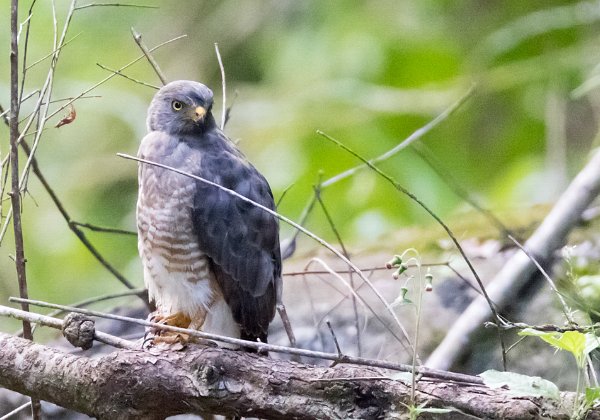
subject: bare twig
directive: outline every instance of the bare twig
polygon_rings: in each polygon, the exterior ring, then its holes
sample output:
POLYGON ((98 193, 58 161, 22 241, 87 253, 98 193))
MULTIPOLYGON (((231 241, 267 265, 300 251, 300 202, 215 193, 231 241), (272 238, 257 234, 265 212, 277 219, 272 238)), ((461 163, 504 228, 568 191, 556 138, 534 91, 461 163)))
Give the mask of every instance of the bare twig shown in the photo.
MULTIPOLYGON (((383 161, 393 156, 410 145, 414 142, 420 139, 438 125, 444 121, 465 103, 473 94, 476 88, 474 84, 461 98, 428 123, 414 132, 400 143, 385 153, 375 158, 367 161, 372 164, 383 161)), ((321 190, 351 176, 368 166, 367 164, 362 164, 340 173, 324 181, 321 185, 321 190)), ((299 225, 304 225, 316 201, 314 193, 305 206, 299 220, 299 225)), ((286 249, 294 250, 299 233, 297 230, 290 240, 286 249)))
MULTIPOLYGON (((500 319, 494 304, 490 298, 481 279, 458 241, 453 233, 441 218, 416 196, 398 183, 390 176, 382 171, 360 155, 337 140, 321 131, 316 132, 326 139, 337 145, 360 160, 366 165, 391 184, 399 191, 407 196, 421 207, 443 228, 458 250, 478 284, 494 318, 500 319)), ((499 337, 502 348, 503 364, 506 365, 504 340, 503 342, 502 334, 499 329, 499 337)))
POLYGON ((503 321, 502 323, 492 322, 485 322, 483 326, 490 328, 497 328, 508 331, 512 330, 533 329, 544 332, 554 332, 563 333, 569 331, 575 331, 583 333, 593 332, 597 332, 600 327, 600 323, 596 323, 591 325, 584 325, 582 326, 574 324, 567 326, 559 326, 551 324, 531 325, 520 322, 515 322, 503 321))
POLYGON ((133 82, 148 87, 158 90, 160 87, 141 81, 124 74, 121 71, 112 69, 99 63, 96 63, 96 65, 103 69, 113 73, 133 82))
POLYGON ((526 254, 528 258, 532 261, 540 272, 550 285, 551 289, 557 296, 561 304, 564 316, 570 325, 577 325, 571 315, 571 310, 565 301, 562 295, 551 278, 546 271, 532 254, 529 250, 528 250, 516 239, 511 235, 507 236, 520 250, 526 254))
POLYGON ((60 50, 64 47, 69 44, 81 35, 84 32, 80 32, 67 41, 63 43, 57 47, 51 52, 34 62, 26 67, 25 70, 29 70, 30 69, 36 65, 49 58, 56 54, 60 50))
MULTIPOLYGON (((343 255, 350 260, 350 256, 346 248, 339 232, 336 227, 334 222, 325 205, 322 199, 319 186, 317 186, 314 190, 315 195, 328 222, 342 249, 343 255)), ((361 333, 356 298, 353 293, 351 296, 355 324, 356 336, 357 355, 362 356, 361 333)), ((353 273, 350 269, 349 276, 350 287, 354 290, 355 287, 354 282, 353 273)))
POLYGON ((219 50, 218 43, 214 43, 215 50, 217 57, 221 74, 222 84, 222 105, 221 126, 221 130, 224 130, 225 125, 227 116, 226 93, 226 81, 225 72, 223 64, 221 55, 219 50))
MULTIPOLYGON (((389 325, 384 321, 370 304, 360 295, 356 292, 360 290, 360 286, 356 289, 334 270, 330 267, 320 258, 312 258, 307 265, 307 267, 314 262, 314 263, 318 264, 324 268, 328 274, 332 275, 342 283, 350 293, 353 296, 366 308, 370 311, 373 315, 390 333, 408 352, 406 345, 403 341, 389 325)), ((388 312, 393 313, 393 307, 383 298, 379 301, 381 301, 388 312)), ((329 284, 330 287, 332 287, 346 298, 347 295, 333 285, 329 284)), ((408 333, 402 324, 399 325, 405 337, 408 337, 408 333)), ((409 339, 406 339, 410 347, 410 351, 415 350, 409 339)))
POLYGON ((383 154, 375 158, 366 161, 362 164, 347 170, 335 176, 330 178, 322 183, 322 187, 325 188, 346 178, 353 175, 359 171, 375 164, 388 159, 407 147, 415 141, 421 138, 442 122, 444 121, 465 103, 473 94, 475 90, 475 85, 472 85, 466 93, 453 104, 427 124, 414 132, 408 137, 396 146, 383 154))
MULTIPOLYGON (((68 306, 82 308, 92 304, 108 300, 110 300, 122 297, 137 295, 138 297, 147 294, 147 289, 132 289, 124 292, 113 293, 94 297, 80 301, 81 302, 74 303, 68 306)), ((56 310, 46 314, 51 317, 59 316, 65 313, 67 311, 60 310, 56 310)), ((22 332, 18 332, 14 335, 22 336, 22 332)), ((35 325, 33 329, 35 332, 35 325)))
MULTIPOLYGON (((80 229, 73 223, 69 214, 41 171, 37 162, 34 158, 32 161, 32 168, 37 177, 47 191, 55 205, 67 223, 71 230, 88 250, 96 259, 104 267, 123 284, 130 289, 135 289, 134 285, 131 283, 108 262, 92 244, 81 229, 80 229)), ((25 152, 29 155, 31 154, 29 147, 25 141, 21 141, 21 145, 25 152)))
MULTIPOLYGON (((282 251, 282 258, 288 258, 292 256, 295 251, 296 247, 297 239, 300 234, 300 230, 296 230, 291 238, 287 239, 287 243, 282 251)), ((302 226, 305 224, 317 200, 315 195, 313 194, 311 198, 304 208, 300 216, 298 224, 302 226)))
POLYGON ((429 150, 426 145, 420 143, 416 143, 412 145, 413 149, 421 158, 455 194, 470 205, 479 212, 493 224, 503 236, 511 234, 511 232, 490 210, 483 208, 461 184, 456 180, 451 172, 445 169, 442 165, 429 150))
MULTIPOLYGON (((60 200, 46 179, 34 157, 31 161, 31 166, 34 173, 50 196, 53 202, 67 223, 70 229, 74 232, 77 237, 88 250, 97 260, 104 267, 129 289, 134 289, 133 285, 109 263, 103 257, 86 237, 83 231, 77 226, 77 222, 73 222, 69 214, 60 200)), ((31 155, 31 150, 26 142, 23 139, 20 144, 27 155, 31 155)), ((12 215, 12 207, 5 218, 9 220, 12 215)), ((0 232, 0 242, 5 233, 0 232)), ((148 304, 147 300, 140 296, 145 303, 148 304)), ((1 105, 0 110, 2 110, 1 105)))
POLYGON ((282 301, 278 301, 276 307, 279 315, 282 321, 283 326, 289 341, 291 347, 297 347, 297 343, 286 308, 282 301))
POLYGON ((82 5, 76 7, 75 10, 80 10, 93 7, 132 7, 137 8, 154 9, 158 9, 159 7, 158 6, 144 5, 133 4, 117 3, 91 3, 82 5))
MULTIPOLYGON (((83 91, 78 95, 74 97, 70 100, 57 109, 47 117, 50 118, 57 114, 74 102, 88 94, 90 92, 114 77, 116 74, 112 73, 95 84, 83 91)), ((187 35, 184 34, 170 39, 159 44, 152 48, 148 50, 150 53, 164 46, 181 39, 186 37, 187 35)), ((116 71, 120 72, 124 70, 146 57, 146 56, 142 54, 135 59, 121 67, 116 71)))
POLYGON ((26 189, 26 181, 28 177, 31 161, 34 157, 36 151, 46 122, 49 118, 48 113, 52 93, 54 77, 54 73, 59 57, 61 50, 58 46, 64 44, 65 40, 73 14, 76 1, 72 0, 65 21, 59 41, 56 25, 56 18, 54 4, 53 5, 54 31, 54 49, 56 50, 53 55, 48 73, 43 87, 41 90, 41 94, 32 116, 28 122, 27 127, 21 133, 18 141, 20 142, 26 133, 31 122, 36 115, 38 116, 37 128, 35 137, 31 149, 30 153, 22 171, 21 177, 19 184, 19 189, 26 189), (47 98, 45 102, 43 98, 47 98))
MULTIPOLYGON (((330 353, 313 351, 244 340, 213 334, 206 333, 196 330, 181 328, 118 315, 108 314, 97 311, 87 310, 33 300, 26 300, 30 305, 53 308, 81 314, 132 323, 143 326, 190 335, 201 339, 221 342, 268 352, 291 354, 313 358, 335 361, 343 363, 376 367, 408 372, 412 372, 412 366, 394 362, 342 355, 341 361, 338 353, 330 353)), ((427 368, 417 368, 418 373, 430 377, 453 381, 478 384, 484 383, 480 378, 464 374, 434 370, 427 368)), ((17 311, 21 316, 38 315, 36 314, 23 314, 18 310, 0 305, 1 315, 10 316, 17 311)), ((19 298, 9 298, 10 301, 17 302, 24 301, 19 298)), ((45 318, 39 318, 41 323, 45 318)))
POLYGON ((139 33, 132 27, 131 32, 136 43, 139 47, 161 81, 163 85, 167 85, 167 80, 160 68, 158 64, 151 54, 151 52, 142 41, 142 35, 139 33))
MULTIPOLYGON (((63 325, 63 321, 59 319, 52 317, 34 313, 11 308, 0 305, 0 316, 4 316, 27 321, 38 325, 45 326, 57 329, 62 329, 63 325)), ((96 331, 93 338, 103 343, 119 348, 134 350, 139 350, 141 346, 137 345, 128 341, 102 332, 96 331)))
POLYGON ((10 412, 0 417, 0 420, 7 420, 14 416, 18 414, 22 411, 26 409, 31 405, 31 401, 29 401, 16 408, 10 412))
POLYGON ((239 92, 236 90, 234 90, 233 99, 231 100, 231 104, 226 108, 225 112, 225 116, 224 125, 226 126, 231 116, 231 112, 235 103, 236 98, 237 100, 238 94, 239 92))
MULTIPOLYGON (((284 276, 303 276, 309 274, 327 274, 330 272, 323 270, 304 270, 300 271, 287 272, 282 274, 284 276)), ((385 266, 377 266, 373 267, 366 267, 360 268, 362 272, 373 271, 383 271, 390 270, 385 266)), ((449 266, 449 262, 440 262, 438 263, 424 263, 420 265, 423 267, 438 267, 449 266)), ((336 273, 341 274, 347 274, 354 271, 350 270, 336 270, 336 273)), ((417 265, 413 263, 408 263, 406 267, 416 267, 417 265)))
MULTIPOLYGON (((326 323, 331 335, 338 354, 341 360, 343 356, 343 352, 341 350, 337 337, 329 320, 327 320, 326 323)), ((337 361, 333 361, 335 362, 330 366, 333 367, 336 363, 337 365, 337 361)))
POLYGON ((93 231, 98 232, 108 233, 121 234, 126 235, 137 236, 137 233, 133 231, 121 229, 103 227, 87 223, 83 223, 72 221, 71 223, 75 226, 86 228, 93 231))
POLYGON ((36 1, 37 0, 33 0, 31 4, 28 13, 28 17, 24 45, 23 53, 22 64, 21 85, 19 95, 19 103, 22 103, 23 99, 23 95, 26 77, 27 69, 26 65, 28 56, 27 54, 28 52, 29 39, 31 23, 31 18, 36 1))
MULTIPOLYGON (((386 300, 372 283, 360 270, 356 265, 349 260, 333 246, 324 240, 288 218, 260 204, 255 202, 240 194, 219 184, 210 181, 203 178, 169 166, 121 153, 116 154, 123 158, 155 166, 181 174, 217 188, 221 190, 266 212, 297 229, 329 250, 356 272, 359 277, 364 281, 375 294, 380 301, 385 304, 386 300)), ((410 343, 410 339, 405 332, 406 331, 395 312, 387 304, 386 308, 396 323, 403 332, 408 343, 410 343)))

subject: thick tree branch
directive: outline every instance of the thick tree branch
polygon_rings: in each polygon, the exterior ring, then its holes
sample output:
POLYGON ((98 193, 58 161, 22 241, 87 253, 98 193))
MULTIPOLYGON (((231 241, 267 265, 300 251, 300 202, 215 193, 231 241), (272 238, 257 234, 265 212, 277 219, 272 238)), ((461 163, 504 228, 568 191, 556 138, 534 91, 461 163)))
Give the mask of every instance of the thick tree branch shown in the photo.
MULTIPOLYGON (((378 369, 340 365, 333 368, 318 367, 281 360, 275 360, 248 353, 218 348, 190 347, 185 351, 154 354, 148 352, 122 350, 94 359, 73 355, 0 332, 0 386, 25 394, 31 395, 101 419, 139 418, 156 419, 182 413, 236 415, 276 419, 390 418, 408 412, 405 406, 410 401, 410 388, 400 381, 390 379, 378 369)), ((479 417, 505 419, 568 418, 568 404, 539 398, 510 396, 505 390, 493 390, 482 386, 426 381, 419 382, 416 404, 426 403, 428 407, 455 407, 461 411, 443 418, 465 418, 465 414, 479 417)), ((597 411, 587 418, 600 418, 597 411)), ((572 394, 564 393, 563 398, 572 398, 572 394)))

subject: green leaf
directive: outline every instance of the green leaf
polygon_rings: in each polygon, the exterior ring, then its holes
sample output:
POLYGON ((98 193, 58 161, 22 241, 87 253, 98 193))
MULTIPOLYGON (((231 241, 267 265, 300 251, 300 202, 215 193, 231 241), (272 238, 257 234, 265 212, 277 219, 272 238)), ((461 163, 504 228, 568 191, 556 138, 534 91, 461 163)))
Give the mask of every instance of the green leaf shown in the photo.
POLYGON ((585 392, 585 396, 586 404, 590 406, 592 406, 597 403, 600 402, 600 387, 594 387, 590 388, 586 388, 585 392))
POLYGON ((527 328, 518 333, 522 336, 537 336, 559 350, 565 350, 570 352, 575 358, 579 367, 583 368, 585 364, 585 359, 588 353, 597 348, 600 344, 598 337, 591 333, 583 333, 576 331, 567 331, 563 333, 555 332, 544 332, 529 328, 527 328))
POLYGON ((507 387, 509 394, 517 396, 533 396, 544 397, 559 400, 561 395, 558 388, 554 383, 539 377, 533 377, 511 372, 501 372, 494 370, 488 370, 479 375, 483 380, 485 385, 491 388, 496 388, 507 387))

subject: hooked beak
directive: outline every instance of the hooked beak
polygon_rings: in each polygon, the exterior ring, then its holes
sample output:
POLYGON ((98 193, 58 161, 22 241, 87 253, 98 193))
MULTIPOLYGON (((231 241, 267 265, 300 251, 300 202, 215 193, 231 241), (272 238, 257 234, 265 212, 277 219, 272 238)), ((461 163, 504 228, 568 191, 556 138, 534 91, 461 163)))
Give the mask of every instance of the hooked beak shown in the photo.
POLYGON ((197 106, 194 110, 192 114, 192 120, 196 123, 201 122, 204 118, 207 112, 205 108, 201 106, 197 106))

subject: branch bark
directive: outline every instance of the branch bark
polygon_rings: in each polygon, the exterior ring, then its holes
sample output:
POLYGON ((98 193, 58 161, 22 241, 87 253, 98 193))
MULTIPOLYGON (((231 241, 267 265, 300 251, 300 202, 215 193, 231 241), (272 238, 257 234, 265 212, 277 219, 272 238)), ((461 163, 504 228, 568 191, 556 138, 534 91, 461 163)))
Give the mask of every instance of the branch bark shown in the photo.
MULTIPOLYGON (((0 386, 45 400, 99 418, 121 419, 132 418, 161 419, 168 416, 182 413, 236 415, 276 419, 396 418, 406 413, 410 398, 410 386, 384 376, 381 370, 347 365, 326 368, 273 359, 226 349, 191 346, 185 351, 154 354, 142 351, 119 350, 103 357, 93 358, 73 355, 0 332, 0 386)), ((443 418, 463 418, 467 415, 496 419, 569 418, 568 404, 532 397, 515 397, 500 389, 493 390, 483 386, 421 380, 418 385, 416 404, 426 403, 428 407, 454 407, 461 411, 448 414, 443 418)), ((599 412, 594 411, 587 418, 600 418, 599 412)), ((572 398, 572 394, 564 393, 565 398, 572 398)), ((434 418, 425 413, 421 418, 434 418)))

